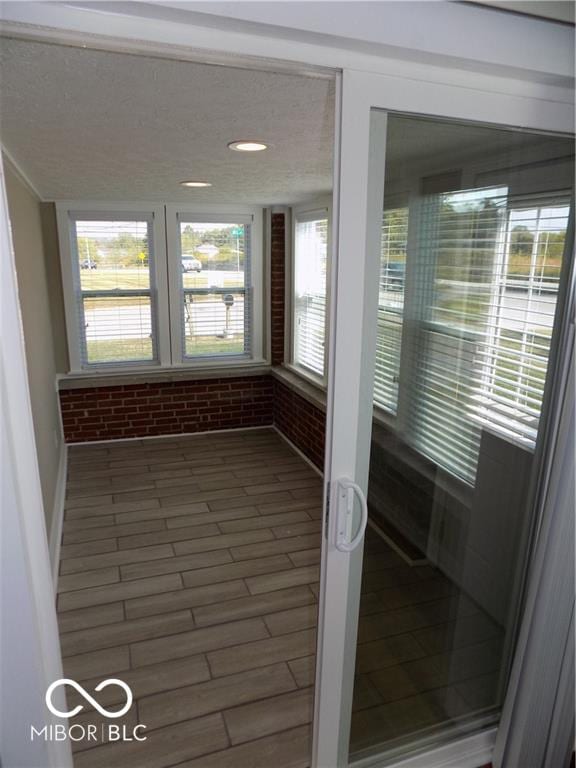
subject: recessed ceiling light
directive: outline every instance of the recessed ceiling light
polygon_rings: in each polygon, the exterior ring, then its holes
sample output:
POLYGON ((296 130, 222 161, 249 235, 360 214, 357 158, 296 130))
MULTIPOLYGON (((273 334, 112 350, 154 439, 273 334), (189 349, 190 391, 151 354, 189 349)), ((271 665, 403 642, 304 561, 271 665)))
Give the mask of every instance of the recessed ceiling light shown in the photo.
POLYGON ((186 187, 197 188, 209 187, 213 185, 209 182, 205 181, 193 180, 188 180, 180 182, 181 185, 186 187))
POLYGON ((235 151, 246 152, 257 152, 262 151, 268 149, 269 145, 265 143, 259 141, 251 140, 237 140, 239 141, 234 141, 228 144, 228 148, 235 151))

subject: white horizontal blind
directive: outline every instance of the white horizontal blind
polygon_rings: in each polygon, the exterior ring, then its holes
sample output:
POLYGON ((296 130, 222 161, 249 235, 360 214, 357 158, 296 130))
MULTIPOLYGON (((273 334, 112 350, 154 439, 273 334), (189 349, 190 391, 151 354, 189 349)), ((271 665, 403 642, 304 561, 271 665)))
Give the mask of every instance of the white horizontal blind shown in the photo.
POLYGON ((397 411, 403 317, 406 257, 408 226, 408 207, 385 210, 383 215, 381 239, 381 259, 378 313, 377 340, 374 387, 374 403, 395 415, 397 411))
POLYGON ((251 259, 251 225, 248 217, 233 221, 192 221, 181 215, 179 219, 181 290, 181 313, 184 360, 210 357, 251 356, 253 334, 250 281, 251 259))
POLYGON ((326 304, 326 294, 328 219, 323 211, 319 214, 298 215, 295 224, 294 263, 293 349, 293 360, 295 364, 321 377, 324 377, 325 355, 326 304))
POLYGON ((532 448, 536 440, 556 307, 569 211, 569 197, 558 196, 545 199, 511 200, 507 220, 505 258, 494 282, 493 303, 488 333, 479 349, 479 359, 483 374, 476 396, 478 413, 483 423, 532 448))
POLYGON ((488 427, 532 449, 535 443, 543 394, 568 216, 567 200, 517 205, 509 199, 507 187, 492 187, 424 196, 417 207, 418 235, 411 252, 414 290, 408 312, 416 319, 410 351, 410 392, 405 419, 406 436, 417 449, 447 470, 470 483, 474 483, 482 428, 488 427))
POLYGON ((154 257, 152 243, 153 214, 107 214, 82 212, 70 214, 72 251, 74 262, 74 279, 79 330, 81 363, 84 367, 157 362, 155 306, 156 300, 152 266, 154 257))
POLYGON ((417 318, 415 336, 411 345, 411 376, 406 425, 409 440, 425 455, 450 472, 472 484, 475 478, 480 440, 480 427, 475 416, 475 394, 483 372, 479 360, 480 349, 489 332, 489 319, 494 290, 494 279, 503 255, 507 199, 507 188, 468 190, 422 196, 418 206, 417 240, 414 244, 413 285, 411 316, 417 318))

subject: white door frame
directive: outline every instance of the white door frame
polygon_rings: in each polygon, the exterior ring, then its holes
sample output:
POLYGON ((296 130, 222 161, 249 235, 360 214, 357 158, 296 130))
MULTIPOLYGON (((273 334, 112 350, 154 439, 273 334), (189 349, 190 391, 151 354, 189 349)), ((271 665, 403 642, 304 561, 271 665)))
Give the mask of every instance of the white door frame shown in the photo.
MULTIPOLYGON (((63 675, 50 560, 32 416, 14 259, 2 161, 0 156, 0 201, 1 307, 2 343, 0 349, 1 430, 5 444, 2 466, 3 501, 2 510, 2 556, 0 560, 0 580, 2 584, 2 655, 3 673, 0 709, 0 756, 6 765, 18 758, 18 765, 34 768, 31 760, 40 758, 47 768, 72 768, 70 741, 48 741, 39 745, 30 741, 32 724, 37 728, 61 722, 44 706, 44 695, 49 685, 63 675), (23 631, 26 626, 29 632, 13 637, 8 622, 23 631)), ((64 691, 61 687, 57 692, 59 709, 65 709, 64 691)))
MULTIPOLYGON (((369 447, 366 399, 362 400, 361 361, 367 350, 356 347, 367 319, 354 309, 363 298, 368 275, 363 258, 357 261, 367 240, 366 219, 368 196, 369 108, 373 106, 394 110, 513 125, 551 131, 572 130, 572 89, 561 85, 545 85, 521 76, 510 66, 492 67, 492 74, 484 66, 456 69, 448 57, 437 57, 436 63, 396 58, 390 49, 382 56, 304 39, 298 40, 261 32, 231 31, 224 18, 221 29, 215 21, 203 26, 199 17, 191 13, 188 21, 177 22, 136 4, 117 3, 107 14, 102 4, 98 9, 30 2, 26 3, 4 3, 0 13, 4 32, 23 38, 213 63, 301 72, 345 70, 343 82, 344 110, 339 120, 342 139, 334 161, 337 175, 339 167, 342 195, 334 217, 333 258, 333 296, 326 479, 347 476, 358 479, 366 491, 366 460, 369 447), (337 303, 342 316, 338 322, 335 313, 337 303), (343 365, 347 355, 355 366, 343 365)), ((349 713, 350 675, 332 674, 342 668, 347 651, 354 642, 361 561, 361 553, 335 555, 329 545, 322 559, 322 583, 329 588, 321 599, 320 614, 318 680, 322 685, 315 714, 314 765, 318 768, 338 768, 348 744, 341 731, 349 713), (339 730, 338 738, 331 740, 330 708, 339 730)), ((455 759, 444 753, 442 765, 466 768, 461 754, 455 759)), ((423 762, 405 761, 402 765, 433 767, 428 756, 423 762)), ((476 742, 477 757, 486 747, 476 742)))
MULTIPOLYGON (((321 575, 320 635, 318 648, 313 768, 342 768, 347 765, 362 562, 362 547, 350 553, 339 551, 334 545, 338 478, 351 478, 367 493, 372 410, 373 371, 376 346, 376 311, 379 270, 378 231, 368 231, 367 222, 379 222, 379 216, 371 215, 371 206, 380 206, 383 198, 384 143, 370 147, 370 127, 385 127, 386 116, 377 114, 371 123, 371 108, 504 126, 513 126, 570 134, 573 125, 572 108, 566 104, 551 105, 545 116, 537 101, 443 84, 401 80, 378 74, 344 70, 342 84, 339 192, 335 207, 338 212, 337 255, 333 269, 333 292, 335 296, 330 351, 330 370, 327 418, 329 452, 326 459, 325 471, 331 513, 326 526, 321 575)), ((478 765, 477 742, 467 741, 456 745, 461 768, 474 750, 472 766, 478 765)), ((426 768, 448 764, 449 754, 444 749, 426 755, 426 768)), ((490 743, 486 744, 488 760, 491 755, 490 743)), ((410 762, 402 761, 396 765, 408 766, 410 762)))

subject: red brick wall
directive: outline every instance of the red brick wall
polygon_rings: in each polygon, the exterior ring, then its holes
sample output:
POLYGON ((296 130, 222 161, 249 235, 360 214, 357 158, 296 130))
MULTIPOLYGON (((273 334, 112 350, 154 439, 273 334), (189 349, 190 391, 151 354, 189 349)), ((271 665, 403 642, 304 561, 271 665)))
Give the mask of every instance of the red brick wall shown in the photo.
POLYGON ((273 384, 270 376, 245 377, 99 387, 60 391, 60 399, 65 439, 67 443, 195 432, 211 430, 269 425, 273 424, 273 384))
POLYGON ((271 359, 272 365, 280 365, 284 360, 284 323, 285 301, 285 216, 281 213, 274 213, 271 217, 271 359))
POLYGON ((318 467, 323 470, 324 463, 325 441, 325 413, 320 409, 277 380, 273 381, 273 391, 274 425, 318 467))

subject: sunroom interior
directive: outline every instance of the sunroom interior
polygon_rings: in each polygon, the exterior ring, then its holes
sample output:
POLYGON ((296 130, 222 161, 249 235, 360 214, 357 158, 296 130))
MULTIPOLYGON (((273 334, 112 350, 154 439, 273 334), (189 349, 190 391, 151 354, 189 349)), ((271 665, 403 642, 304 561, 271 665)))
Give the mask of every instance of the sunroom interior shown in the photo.
MULTIPOLYGON (((93 686, 104 677, 120 676, 131 686, 137 708, 119 722, 147 724, 147 742, 74 743, 75 766, 304 767, 309 766, 322 537, 331 297, 335 283, 333 185, 336 80, 332 73, 243 68, 3 38, 1 137, 47 533, 53 567, 65 677, 93 686)), ((358 757, 430 737, 449 726, 462 731, 495 718, 505 690, 530 533, 533 466, 562 277, 572 182, 573 151, 562 138, 391 114, 387 129, 369 489, 369 524, 365 540, 350 751, 358 757)), ((73 722, 97 723, 100 714, 85 709, 73 722)), ((101 701, 119 703, 111 689, 101 701)))

